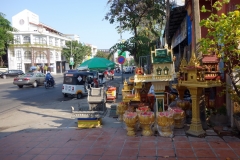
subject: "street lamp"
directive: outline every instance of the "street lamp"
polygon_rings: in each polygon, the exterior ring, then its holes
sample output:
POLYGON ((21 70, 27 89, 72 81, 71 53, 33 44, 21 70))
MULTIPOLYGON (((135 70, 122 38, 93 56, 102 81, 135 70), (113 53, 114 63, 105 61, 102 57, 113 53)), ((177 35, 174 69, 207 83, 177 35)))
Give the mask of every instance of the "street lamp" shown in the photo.
POLYGON ((73 66, 69 69, 73 69, 74 61, 72 54, 72 38, 71 40, 71 51, 70 62, 70 66, 73 66))
MULTIPOLYGON (((73 67, 70 67, 70 70, 72 68, 73 70, 74 60, 72 53, 72 40, 73 40, 72 36, 76 36, 73 34, 64 34, 62 35, 71 39, 71 54, 69 62, 69 65, 73 67), (70 36, 70 37, 69 38, 69 36, 70 36)), ((67 46, 66 48, 68 48, 67 46)))
MULTIPOLYGON (((70 67, 70 69, 73 69, 74 61, 74 59, 72 53, 72 38, 71 41, 71 50, 69 62, 69 65, 73 67, 70 67)), ((63 48, 65 48, 69 49, 70 48, 65 45, 63 48)))

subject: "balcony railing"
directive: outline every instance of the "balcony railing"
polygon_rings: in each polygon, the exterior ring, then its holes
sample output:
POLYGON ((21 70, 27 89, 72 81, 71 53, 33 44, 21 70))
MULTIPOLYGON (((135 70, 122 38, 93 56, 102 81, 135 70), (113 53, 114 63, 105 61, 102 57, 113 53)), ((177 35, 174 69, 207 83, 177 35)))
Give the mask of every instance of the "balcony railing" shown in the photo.
POLYGON ((152 75, 135 75, 135 81, 150 81, 154 80, 152 81, 158 81, 156 80, 161 81, 170 81, 174 78, 173 77, 172 75, 154 75, 150 74, 152 75))

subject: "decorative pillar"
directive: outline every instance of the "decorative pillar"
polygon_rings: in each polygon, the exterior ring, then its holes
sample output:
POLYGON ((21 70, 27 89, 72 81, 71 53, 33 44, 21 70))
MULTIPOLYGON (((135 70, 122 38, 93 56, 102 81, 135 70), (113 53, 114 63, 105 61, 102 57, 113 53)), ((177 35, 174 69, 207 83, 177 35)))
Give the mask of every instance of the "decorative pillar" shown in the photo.
MULTIPOLYGON (((154 109, 154 116, 157 117, 157 112, 158 114, 159 110, 158 102, 161 102, 162 100, 162 108, 163 110, 161 111, 164 111, 164 100, 165 92, 164 94, 165 90, 165 86, 167 86, 169 82, 152 82, 153 87, 154 85, 154 90, 156 99, 154 109)), ((155 119, 153 131, 157 131, 157 121, 155 117, 155 119)))
POLYGON ((48 67, 50 67, 50 51, 49 50, 51 49, 47 49, 47 57, 48 67))
POLYGON ((32 66, 36 66, 34 64, 34 49, 32 47, 31 55, 32 57, 31 62, 32 66))
POLYGON ((188 129, 187 133, 192 135, 197 136, 204 134, 205 134, 205 131, 203 130, 200 118, 200 112, 199 103, 200 97, 202 93, 202 88, 196 87, 188 87, 189 90, 191 95, 192 101, 192 120, 189 130, 188 129))

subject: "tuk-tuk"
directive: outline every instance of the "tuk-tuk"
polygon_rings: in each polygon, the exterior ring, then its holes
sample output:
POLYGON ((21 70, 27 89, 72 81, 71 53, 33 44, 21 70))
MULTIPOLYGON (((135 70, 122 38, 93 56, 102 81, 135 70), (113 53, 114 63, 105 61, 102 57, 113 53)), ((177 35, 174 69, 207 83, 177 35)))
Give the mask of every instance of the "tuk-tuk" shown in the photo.
POLYGON ((89 88, 89 85, 93 85, 93 78, 96 78, 94 72, 82 71, 78 72, 77 70, 76 72, 66 73, 64 75, 62 90, 64 97, 67 97, 68 95, 72 95, 77 97, 79 100, 83 95, 87 95, 87 88, 89 88))
POLYGON ((104 77, 103 71, 99 70, 101 71, 91 70, 89 71, 94 72, 94 76, 97 77, 98 82, 101 87, 106 81, 104 77))

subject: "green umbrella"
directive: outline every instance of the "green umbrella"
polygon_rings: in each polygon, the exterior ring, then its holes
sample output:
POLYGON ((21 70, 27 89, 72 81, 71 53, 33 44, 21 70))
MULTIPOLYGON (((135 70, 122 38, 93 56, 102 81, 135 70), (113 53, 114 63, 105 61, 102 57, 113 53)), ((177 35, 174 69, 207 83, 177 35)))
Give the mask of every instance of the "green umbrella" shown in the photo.
POLYGON ((78 68, 87 68, 91 70, 93 69, 96 70, 101 70, 105 69, 104 70, 110 67, 112 69, 115 67, 115 63, 105 58, 95 57, 93 58, 88 60, 84 62, 80 65, 79 66, 78 68))

